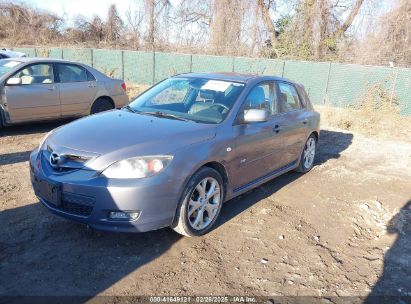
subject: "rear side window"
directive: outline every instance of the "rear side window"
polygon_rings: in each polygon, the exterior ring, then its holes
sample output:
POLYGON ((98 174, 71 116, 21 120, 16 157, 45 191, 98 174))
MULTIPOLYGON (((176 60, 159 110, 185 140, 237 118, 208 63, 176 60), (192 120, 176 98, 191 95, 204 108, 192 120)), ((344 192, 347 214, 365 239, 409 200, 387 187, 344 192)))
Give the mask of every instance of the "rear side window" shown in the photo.
POLYGON ((95 80, 93 76, 84 68, 76 65, 64 64, 57 64, 57 66, 58 76, 61 83, 79 82, 83 82, 95 80))
POLYGON ((280 110, 282 113, 291 111, 301 109, 301 102, 298 94, 296 88, 292 85, 287 83, 283 83, 281 82, 279 83, 278 83, 280 95, 279 97, 280 103, 280 110))

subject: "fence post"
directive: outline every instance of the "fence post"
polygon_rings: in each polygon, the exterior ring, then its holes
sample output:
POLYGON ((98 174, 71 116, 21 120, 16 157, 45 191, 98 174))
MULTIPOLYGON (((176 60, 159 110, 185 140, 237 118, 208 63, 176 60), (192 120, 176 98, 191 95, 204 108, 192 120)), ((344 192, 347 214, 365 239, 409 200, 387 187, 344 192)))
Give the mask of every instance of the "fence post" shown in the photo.
POLYGON ((122 50, 121 53, 121 63, 122 75, 122 79, 123 81, 125 77, 124 64, 124 50, 122 50))
POLYGON ((155 64, 156 66, 155 59, 155 52, 153 49, 153 57, 152 72, 152 82, 153 86, 155 82, 155 64))
POLYGON ((286 61, 284 59, 283 61, 282 68, 282 72, 281 77, 284 78, 284 73, 286 61))
POLYGON ((93 50, 95 49, 90 49, 91 61, 91 65, 94 69, 94 51, 93 50))
POLYGON ((190 54, 190 72, 193 72, 192 68, 193 60, 193 56, 194 55, 190 54))
POLYGON ((34 57, 37 57, 38 55, 37 48, 34 48, 34 57))
POLYGON ((327 81, 326 83, 325 94, 323 102, 324 105, 326 102, 327 97, 328 93, 328 89, 330 76, 331 66, 332 63, 330 61, 328 68, 327 81))
POLYGON ((61 59, 64 59, 63 49, 61 46, 61 59))
POLYGON ((235 72, 235 57, 233 57, 232 60, 232 72, 235 72))

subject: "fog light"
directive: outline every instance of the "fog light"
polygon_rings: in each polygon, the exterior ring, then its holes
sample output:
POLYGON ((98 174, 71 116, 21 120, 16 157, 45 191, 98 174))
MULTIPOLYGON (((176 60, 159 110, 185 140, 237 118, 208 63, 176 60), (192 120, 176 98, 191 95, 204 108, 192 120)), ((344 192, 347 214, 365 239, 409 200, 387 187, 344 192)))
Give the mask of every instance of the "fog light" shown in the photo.
POLYGON ((139 216, 140 212, 138 211, 117 211, 113 212, 110 212, 109 214, 109 218, 113 219, 122 220, 136 220, 139 216))

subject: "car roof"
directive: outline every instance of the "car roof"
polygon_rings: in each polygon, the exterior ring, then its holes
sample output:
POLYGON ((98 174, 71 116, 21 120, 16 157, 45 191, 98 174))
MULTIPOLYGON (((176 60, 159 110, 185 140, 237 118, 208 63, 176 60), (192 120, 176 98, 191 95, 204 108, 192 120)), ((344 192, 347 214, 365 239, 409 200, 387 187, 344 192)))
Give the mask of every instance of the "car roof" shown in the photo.
POLYGON ((68 63, 72 63, 76 64, 83 65, 83 63, 75 62, 61 59, 49 58, 28 57, 17 57, 15 58, 8 58, 9 60, 18 61, 24 63, 29 63, 48 62, 55 62, 68 63))
POLYGON ((280 77, 276 76, 263 75, 243 73, 229 72, 216 72, 214 73, 185 73, 176 75, 173 77, 180 77, 201 78, 217 80, 221 80, 246 83, 248 82, 262 80, 260 81, 269 80, 274 80, 285 81, 293 83, 296 83, 285 78, 280 77))

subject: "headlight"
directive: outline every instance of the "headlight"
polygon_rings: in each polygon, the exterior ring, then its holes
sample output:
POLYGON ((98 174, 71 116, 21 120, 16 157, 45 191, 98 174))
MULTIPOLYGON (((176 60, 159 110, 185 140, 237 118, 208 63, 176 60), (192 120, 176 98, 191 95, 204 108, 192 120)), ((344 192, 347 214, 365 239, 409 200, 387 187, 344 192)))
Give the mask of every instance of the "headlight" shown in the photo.
POLYGON ((165 155, 160 156, 145 156, 132 158, 116 162, 111 165, 102 172, 102 176, 103 175, 108 178, 128 179, 131 178, 143 178, 152 176, 160 172, 166 168, 173 158, 173 156, 165 155))
POLYGON ((42 139, 39 144, 37 151, 39 152, 42 148, 44 144, 47 139, 51 134, 53 131, 53 130, 49 132, 42 138, 42 139))

